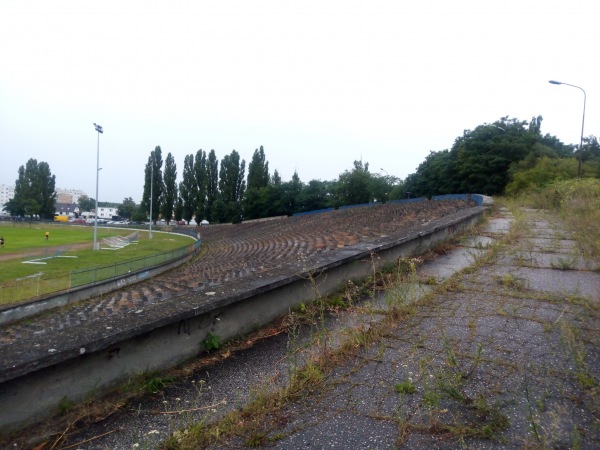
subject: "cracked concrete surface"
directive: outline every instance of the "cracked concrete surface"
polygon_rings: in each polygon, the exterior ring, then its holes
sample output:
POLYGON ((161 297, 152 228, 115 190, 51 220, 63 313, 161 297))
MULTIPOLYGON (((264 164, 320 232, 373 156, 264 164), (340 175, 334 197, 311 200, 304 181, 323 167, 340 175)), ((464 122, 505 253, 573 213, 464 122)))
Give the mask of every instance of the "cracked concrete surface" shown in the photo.
MULTIPOLYGON (((419 306, 418 311, 386 332, 378 342, 362 350, 359 355, 327 374, 324 386, 278 413, 286 418, 283 425, 265 424, 266 435, 260 442, 276 448, 423 448, 599 448, 600 407, 598 387, 600 372, 598 345, 600 290, 600 274, 575 265, 567 270, 531 260, 525 268, 519 258, 520 249, 534 238, 539 252, 554 254, 558 247, 561 253, 580 261, 574 242, 567 239, 554 218, 537 211, 525 211, 527 221, 524 233, 504 246, 494 258, 455 280, 452 290, 441 292, 419 306), (541 245, 538 236, 546 236, 560 244, 549 248, 541 245)), ((460 260, 463 249, 424 268, 421 272, 447 275, 450 261, 460 260)), ((483 232, 491 235, 508 232, 509 215, 491 222, 483 232)), ((249 436, 229 441, 220 447, 247 446, 249 436)))

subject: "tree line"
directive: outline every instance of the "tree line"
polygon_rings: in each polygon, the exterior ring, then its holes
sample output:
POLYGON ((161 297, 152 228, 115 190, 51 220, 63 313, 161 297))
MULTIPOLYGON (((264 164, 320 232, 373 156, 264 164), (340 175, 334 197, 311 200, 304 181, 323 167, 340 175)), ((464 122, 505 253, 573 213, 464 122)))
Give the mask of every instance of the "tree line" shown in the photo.
MULTIPOLYGON (((446 193, 514 194, 526 189, 543 187, 554 180, 581 177, 600 177, 600 146, 595 135, 584 138, 582 148, 564 144, 554 136, 541 133, 542 116, 525 121, 504 117, 491 124, 485 123, 458 136, 450 149, 431 152, 412 174, 403 180, 389 174, 383 169, 373 173, 366 162, 354 160, 353 167, 330 181, 314 180, 304 183, 296 172, 289 181, 283 181, 276 169, 271 174, 263 146, 256 149, 246 170, 246 163, 235 149, 219 161, 214 150, 208 152, 201 150, 185 156, 181 178, 179 182, 175 158, 169 152, 164 160, 160 145, 151 151, 144 169, 144 187, 142 199, 139 205, 129 196, 118 207, 119 215, 138 221, 163 219, 167 221, 207 220, 211 223, 225 223, 299 213, 354 204, 389 201, 409 197, 429 197, 446 193)), ((15 197, 4 208, 15 215, 37 214, 48 219, 54 215, 55 180, 47 163, 30 159, 25 167, 21 166, 15 186, 15 197)), ((93 199, 82 197, 78 203, 83 211, 95 207, 93 199)), ((398 162, 390 160, 390 167, 398 162)), ((101 206, 114 206, 102 202, 101 206)))
POLYGON ((238 223, 242 221, 338 207, 342 205, 383 201, 402 197, 401 181, 394 177, 370 172, 368 163, 356 160, 352 169, 346 171, 333 181, 311 180, 308 184, 302 183, 296 171, 290 181, 284 182, 276 169, 271 175, 263 146, 256 149, 246 170, 246 163, 235 149, 219 161, 214 150, 208 152, 201 150, 185 156, 181 181, 177 182, 177 168, 172 154, 168 153, 163 163, 162 149, 158 146, 150 153, 145 169, 145 180, 142 200, 135 217, 149 217, 151 208, 153 222, 161 218, 168 222, 172 220, 190 222, 194 217, 197 222, 205 220, 211 223, 238 223))
POLYGON ((541 130, 542 116, 532 117, 529 122, 505 117, 491 124, 485 123, 472 130, 465 130, 462 136, 457 137, 451 148, 443 151, 432 151, 418 167, 416 171, 404 180, 404 188, 418 196, 428 197, 448 193, 476 193, 489 195, 514 194, 529 188, 540 188, 557 179, 568 179, 578 177, 600 177, 600 146, 596 137, 592 135, 583 139, 582 149, 561 142, 558 138, 549 134, 542 135, 541 130))

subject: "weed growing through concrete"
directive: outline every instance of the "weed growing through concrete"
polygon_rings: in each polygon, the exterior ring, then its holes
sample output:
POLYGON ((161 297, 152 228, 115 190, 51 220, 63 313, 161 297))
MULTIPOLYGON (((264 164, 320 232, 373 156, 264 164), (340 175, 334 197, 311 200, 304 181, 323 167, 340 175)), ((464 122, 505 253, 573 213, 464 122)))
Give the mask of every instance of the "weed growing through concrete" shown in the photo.
POLYGON ((595 388, 598 384, 596 379, 592 375, 588 367, 587 358, 587 352, 584 343, 581 339, 580 332, 572 325, 563 321, 561 324, 561 337, 567 351, 571 356, 575 365, 575 378, 582 388, 588 389, 595 388))
POLYGON ((74 406, 72 401, 66 396, 64 396, 61 400, 58 406, 59 414, 63 415, 67 413, 72 410, 73 406, 74 406))
POLYGON ((577 259, 574 255, 570 257, 558 257, 554 259, 551 263, 551 267, 554 269, 563 270, 575 270, 577 263, 577 259))
POLYGON ((416 388, 415 386, 409 378, 408 380, 395 384, 394 388, 397 393, 404 394, 411 394, 416 392, 416 388))
POLYGON ((209 352, 215 351, 220 349, 222 345, 221 342, 221 338, 217 335, 215 335, 209 332, 203 341, 203 344, 206 351, 209 352))

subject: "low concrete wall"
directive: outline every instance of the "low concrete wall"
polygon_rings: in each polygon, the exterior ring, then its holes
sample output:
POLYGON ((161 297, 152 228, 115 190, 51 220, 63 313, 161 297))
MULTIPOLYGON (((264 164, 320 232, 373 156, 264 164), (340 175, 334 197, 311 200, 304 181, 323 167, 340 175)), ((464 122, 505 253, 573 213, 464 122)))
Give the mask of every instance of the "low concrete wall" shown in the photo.
MULTIPOLYGON (((0 383, 0 431, 5 432, 23 425, 39 421, 57 412, 59 403, 66 397, 72 402, 78 402, 97 394, 137 373, 171 367, 204 351, 203 342, 209 333, 217 335, 224 341, 248 332, 286 314, 292 308, 315 299, 314 285, 306 272, 252 288, 213 305, 208 305, 171 317, 162 318, 153 325, 141 330, 128 331, 120 342, 112 342, 104 347, 98 342, 88 348, 82 344, 79 356, 0 383)), ((322 296, 333 292, 349 280, 363 279, 372 273, 374 266, 378 269, 403 257, 422 254, 436 244, 473 226, 481 219, 484 208, 472 208, 423 227, 421 231, 390 243, 365 247, 351 253, 340 253, 340 259, 312 269, 311 274, 322 296)))

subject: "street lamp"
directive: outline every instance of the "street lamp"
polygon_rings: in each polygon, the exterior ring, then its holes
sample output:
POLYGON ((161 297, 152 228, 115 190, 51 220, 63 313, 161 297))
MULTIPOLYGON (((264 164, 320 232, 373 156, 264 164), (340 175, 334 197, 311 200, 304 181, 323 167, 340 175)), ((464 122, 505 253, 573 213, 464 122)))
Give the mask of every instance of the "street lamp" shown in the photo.
POLYGON ((154 159, 154 155, 152 155, 151 162, 151 180, 150 201, 150 211, 149 232, 149 239, 152 239, 152 217, 153 197, 153 179, 154 159))
POLYGON ((580 144, 580 152, 578 160, 578 177, 582 176, 581 175, 581 168, 583 152, 583 141, 584 129, 585 117, 586 97, 586 93, 584 89, 578 86, 566 83, 553 80, 549 80, 549 84, 561 85, 565 85, 573 87, 579 89, 583 92, 584 98, 583 109, 583 113, 581 133, 580 144))
POLYGON ((97 241, 97 234, 98 212, 98 197, 99 175, 99 171, 101 170, 99 167, 99 135, 103 133, 102 126, 98 125, 99 124, 93 123, 94 127, 98 134, 97 145, 97 170, 96 181, 95 210, 94 231, 93 246, 93 250, 98 250, 99 248, 97 241))

